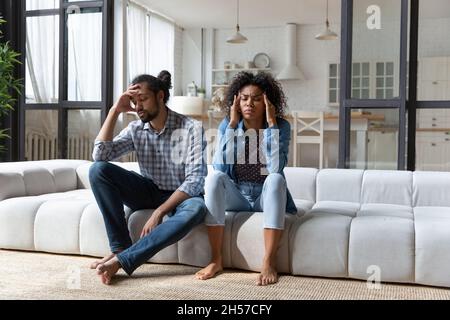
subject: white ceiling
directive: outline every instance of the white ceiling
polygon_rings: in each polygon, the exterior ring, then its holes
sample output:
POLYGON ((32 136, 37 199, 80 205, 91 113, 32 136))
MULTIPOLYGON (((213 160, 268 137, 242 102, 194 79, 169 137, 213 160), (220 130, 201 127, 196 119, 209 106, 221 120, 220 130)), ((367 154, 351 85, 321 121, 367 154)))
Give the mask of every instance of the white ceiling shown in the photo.
MULTIPOLYGON (((240 24, 242 28, 249 27, 276 26, 284 25, 288 22, 295 22, 301 24, 316 24, 325 22, 326 6, 326 0, 240 0, 240 24)), ((236 12, 237 4, 236 0, 135 0, 173 19, 179 25, 188 28, 192 27, 233 28, 236 23, 236 12)), ((340 18, 340 0, 329 0, 330 20, 331 24, 340 18)))
MULTIPOLYGON (((240 0, 240 24, 242 28, 255 27, 282 26, 289 22, 294 22, 300 24, 317 24, 324 23, 326 11, 326 0, 240 0)), ((134 0, 172 19, 179 25, 186 28, 204 27, 209 28, 233 28, 236 22, 236 14, 237 0, 134 0)), ((421 18, 450 18, 450 0, 431 0, 421 1, 420 12, 421 18)), ((399 0, 355 0, 358 7, 365 8, 372 4, 379 4, 382 9, 382 15, 399 19, 399 0)), ((329 9, 330 23, 339 23, 341 0, 329 0, 329 9)), ((366 12, 361 12, 361 17, 365 17, 366 12)))

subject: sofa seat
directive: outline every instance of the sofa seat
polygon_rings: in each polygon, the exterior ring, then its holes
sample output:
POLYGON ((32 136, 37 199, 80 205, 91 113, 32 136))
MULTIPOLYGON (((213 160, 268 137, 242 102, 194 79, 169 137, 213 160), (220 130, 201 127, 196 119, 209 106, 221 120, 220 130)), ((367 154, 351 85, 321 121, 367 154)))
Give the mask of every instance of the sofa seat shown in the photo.
POLYGON ((300 218, 291 226, 289 243, 291 270, 293 275, 302 275, 332 277, 347 277, 349 236, 350 228, 352 217, 347 215, 332 213, 318 213, 311 212, 300 218))
POLYGON ((363 280, 367 280, 369 276, 376 270, 378 270, 381 281, 392 282, 414 282, 415 249, 415 239, 414 220, 411 218, 373 215, 375 216, 360 216, 353 218, 350 228, 349 240, 348 273, 349 277, 363 280))
POLYGON ((418 207, 414 209, 415 223, 415 247, 416 267, 415 274, 417 283, 450 287, 450 280, 448 276, 450 268, 450 208, 440 207, 418 207))
POLYGON ((369 216, 387 216, 413 219, 413 208, 409 206, 390 204, 374 203, 376 204, 363 204, 357 214, 358 217, 369 216))
POLYGON ((351 217, 355 217, 360 207, 360 204, 355 202, 335 201, 320 201, 315 204, 309 212, 317 214, 323 213, 327 213, 345 215, 351 217))

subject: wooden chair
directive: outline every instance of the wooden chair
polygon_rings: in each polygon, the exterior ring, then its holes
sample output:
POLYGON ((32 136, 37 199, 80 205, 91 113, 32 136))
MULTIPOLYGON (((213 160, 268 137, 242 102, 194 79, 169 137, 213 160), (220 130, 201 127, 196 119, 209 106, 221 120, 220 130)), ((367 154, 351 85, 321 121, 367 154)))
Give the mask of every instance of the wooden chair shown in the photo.
POLYGON ((293 119, 293 166, 300 166, 298 159, 298 149, 300 144, 319 144, 319 169, 323 169, 324 149, 324 112, 293 111, 292 113, 293 119))

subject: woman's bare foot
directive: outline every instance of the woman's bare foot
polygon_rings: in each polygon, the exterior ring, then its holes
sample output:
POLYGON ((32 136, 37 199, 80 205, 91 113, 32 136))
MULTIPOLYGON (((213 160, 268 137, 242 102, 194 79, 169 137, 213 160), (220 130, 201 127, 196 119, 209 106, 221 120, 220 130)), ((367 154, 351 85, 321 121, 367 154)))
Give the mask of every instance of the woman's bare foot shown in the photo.
POLYGON ((212 262, 204 268, 199 271, 195 274, 196 278, 200 280, 206 280, 212 278, 216 275, 223 270, 222 263, 220 262, 212 262))
POLYGON ((111 254, 107 256, 100 260, 97 260, 90 265, 90 269, 95 269, 99 266, 97 265, 103 264, 110 260, 116 256, 116 254, 112 253, 111 254))
POLYGON ((262 286, 273 284, 277 282, 278 282, 278 274, 276 268, 274 267, 269 263, 264 263, 260 274, 258 275, 257 280, 257 285, 262 286))
POLYGON ((121 266, 117 257, 113 257, 112 259, 103 264, 99 264, 96 269, 99 276, 103 284, 108 285, 111 283, 111 280, 121 267, 121 266))

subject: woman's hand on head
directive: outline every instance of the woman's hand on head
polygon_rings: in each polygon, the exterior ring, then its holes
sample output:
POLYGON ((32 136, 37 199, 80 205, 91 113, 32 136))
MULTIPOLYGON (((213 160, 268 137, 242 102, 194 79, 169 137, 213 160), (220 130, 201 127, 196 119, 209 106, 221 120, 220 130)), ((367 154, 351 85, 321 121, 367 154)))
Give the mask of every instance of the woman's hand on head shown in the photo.
POLYGON ((264 93, 263 95, 266 108, 266 119, 269 126, 270 127, 271 127, 277 124, 276 119, 276 109, 274 105, 270 102, 266 94, 264 93))
POLYGON ((238 123, 239 123, 241 117, 240 110, 240 98, 241 100, 240 93, 236 96, 235 94, 233 104, 230 109, 230 122, 229 126, 232 128, 236 128, 238 123))

